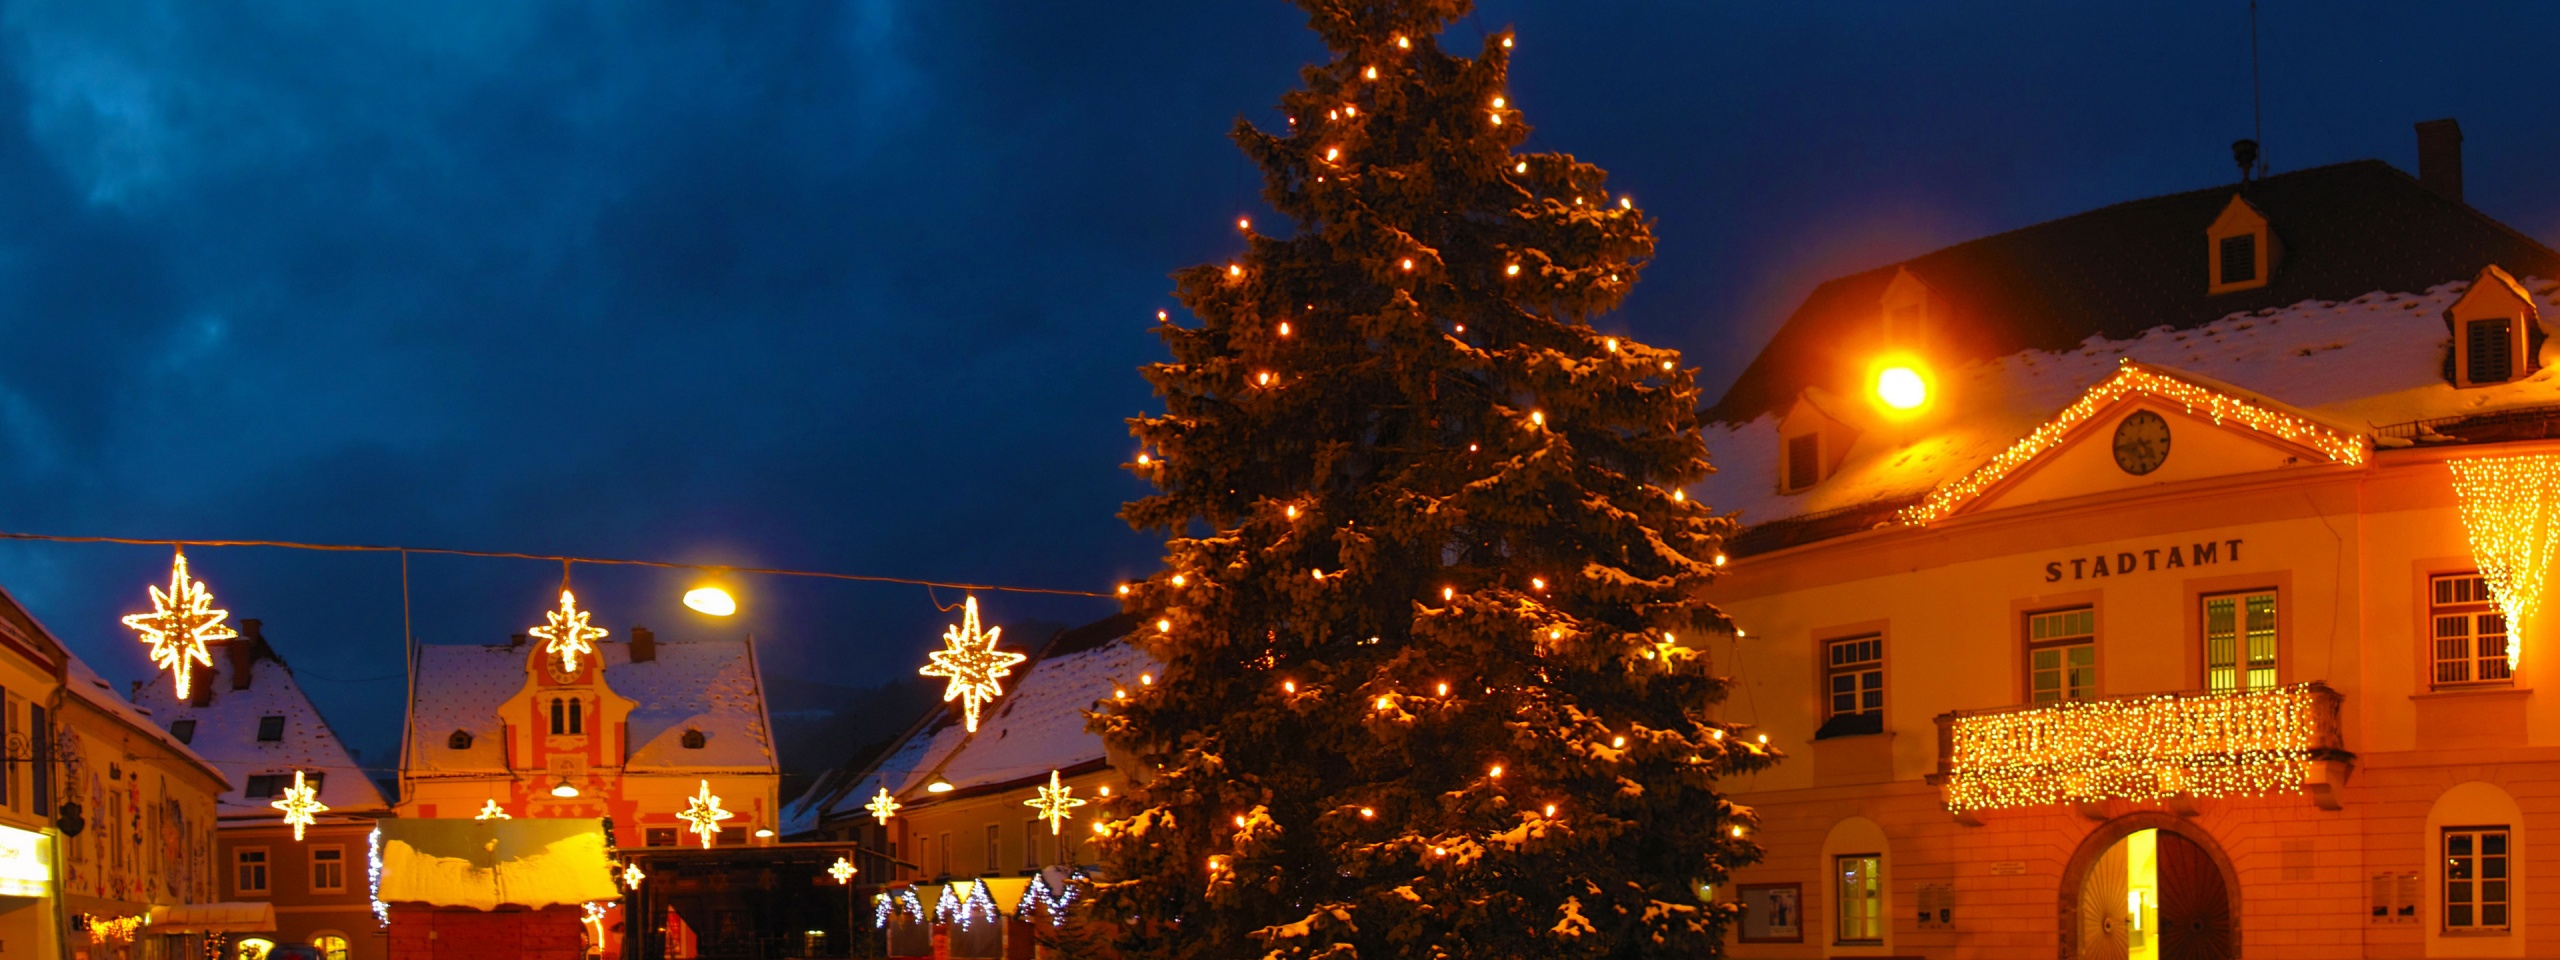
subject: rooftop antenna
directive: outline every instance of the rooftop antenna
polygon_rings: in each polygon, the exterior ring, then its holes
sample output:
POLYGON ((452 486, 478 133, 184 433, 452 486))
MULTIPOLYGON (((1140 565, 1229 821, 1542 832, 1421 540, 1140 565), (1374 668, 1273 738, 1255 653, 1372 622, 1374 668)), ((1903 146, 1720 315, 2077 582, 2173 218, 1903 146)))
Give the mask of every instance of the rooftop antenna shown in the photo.
MULTIPOLYGON (((2257 0, 2250 0, 2249 7, 2251 49, 2253 126, 2252 139, 2253 145, 2263 144, 2263 115, 2261 90, 2257 0)), ((2251 152, 2256 157, 2256 176, 2263 177, 2268 169, 2264 159, 2254 148, 2251 152)), ((2250 179, 2249 161, 2243 158, 2243 181, 2250 179)))

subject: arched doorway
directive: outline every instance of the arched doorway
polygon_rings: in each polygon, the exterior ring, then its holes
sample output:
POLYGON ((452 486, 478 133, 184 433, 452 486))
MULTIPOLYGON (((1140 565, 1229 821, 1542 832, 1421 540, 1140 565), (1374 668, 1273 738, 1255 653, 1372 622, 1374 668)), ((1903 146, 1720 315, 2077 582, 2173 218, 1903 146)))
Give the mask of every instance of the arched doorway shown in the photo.
POLYGON ((2225 960, 2238 955, 2238 904, 2236 880, 2227 860, 2209 835, 2180 818, 2146 811, 2112 821, 2086 837, 2065 871, 2060 956, 2066 960, 2225 960))

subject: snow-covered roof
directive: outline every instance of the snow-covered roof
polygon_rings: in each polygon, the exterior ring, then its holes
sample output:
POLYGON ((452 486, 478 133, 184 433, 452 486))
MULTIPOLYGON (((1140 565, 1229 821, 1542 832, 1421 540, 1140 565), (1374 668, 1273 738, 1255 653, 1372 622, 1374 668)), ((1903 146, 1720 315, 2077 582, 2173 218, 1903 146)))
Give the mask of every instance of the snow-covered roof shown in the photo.
MULTIPOLYGON (((2126 359, 2222 381, 2344 426, 2366 430, 2411 421, 2560 403, 2560 367, 2547 367, 2511 384, 2457 389, 2444 380, 2443 363, 2451 342, 2444 313, 2471 286, 2468 280, 2438 284, 2421 293, 2372 292, 2344 302, 2312 301, 2230 315, 2195 329, 2156 328, 2122 341, 2093 337, 2069 351, 2027 350, 1939 373, 1940 409, 1910 428, 1872 418, 1851 424, 1862 432, 1835 473, 1800 494, 1778 492, 1779 440, 1775 413, 1745 422, 1708 424, 1703 433, 1717 473, 1690 487, 1690 494, 1719 511, 1736 512, 1746 526, 1814 515, 1855 514, 1907 502, 1975 469, 2115 373, 2126 359)), ((2527 279, 2539 310, 2560 310, 2560 285, 2527 279)))
POLYGON ((65 692, 121 721, 142 735, 150 738, 179 758, 193 763, 228 780, 228 774, 189 746, 179 741, 158 725, 148 711, 138 707, 117 693, 111 684, 75 655, 67 655, 64 685, 65 692))
POLYGON ((1084 712, 1113 693, 1116 687, 1136 684, 1141 674, 1155 668, 1152 660, 1125 640, 1113 639, 1093 647, 1070 646, 1070 652, 1048 654, 1036 661, 972 735, 947 711, 891 749, 869 772, 844 790, 813 790, 785 810, 784 833, 813 829, 820 818, 862 815, 864 805, 883 787, 904 801, 925 797, 924 786, 937 776, 962 790, 1045 777, 1050 772, 1103 760, 1106 752, 1100 738, 1086 730, 1084 712))
MULTIPOLYGON (((726 641, 656 641, 652 660, 633 663, 627 641, 597 644, 607 687, 636 704, 628 719, 629 755, 625 770, 674 769, 774 770, 776 765, 755 659, 749 643, 726 641), (700 730, 706 739, 701 749, 685 749, 680 744, 686 730, 700 730)), ((427 645, 418 647, 406 764, 413 773, 505 773, 503 729, 496 710, 529 682, 526 648, 504 645, 427 645), (450 750, 447 739, 456 729, 472 733, 471 748, 450 750)))
MULTIPOLYGON (((171 676, 159 673, 138 692, 136 700, 164 730, 181 721, 194 721, 189 743, 221 770, 233 786, 219 797, 219 816, 273 816, 272 797, 246 797, 249 777, 259 775, 322 774, 318 799, 337 815, 388 811, 388 804, 302 690, 288 665, 269 654, 248 657, 249 685, 238 689, 232 661, 217 659, 218 668, 199 672, 195 681, 208 687, 204 706, 176 698, 171 676), (257 736, 264 717, 283 717, 281 739, 262 742, 257 736)), ((250 642, 242 640, 223 645, 222 653, 230 653, 232 644, 250 642)))

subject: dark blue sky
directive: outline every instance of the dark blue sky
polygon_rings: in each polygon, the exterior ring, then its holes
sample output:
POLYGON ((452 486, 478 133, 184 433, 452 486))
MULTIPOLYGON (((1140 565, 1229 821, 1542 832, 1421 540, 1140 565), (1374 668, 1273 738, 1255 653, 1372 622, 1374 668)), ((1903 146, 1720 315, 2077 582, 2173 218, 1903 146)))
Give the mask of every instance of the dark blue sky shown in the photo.
MULTIPOLYGON (((1130 446, 1120 419, 1151 405, 1134 367, 1161 355, 1147 329, 1177 267, 1226 255, 1258 184, 1223 136, 1237 114, 1261 118, 1319 47, 1278 0, 1085 4, 878 0, 769 4, 466 0, 447 4, 10 0, 0 13, 0 529, 129 536, 378 542, 726 562, 1102 589, 1149 568, 1157 549, 1113 517, 1136 487, 1117 467, 1130 446)), ((2228 181, 2228 141, 2250 133, 2245 2, 1724 4, 1505 0, 1455 28, 1454 49, 1506 24, 1520 29, 1514 94, 1545 148, 1600 162, 1659 219, 1660 257, 1613 327, 1687 351, 1717 391, 1800 295, 1820 278, 2105 203, 2228 181)), ((2370 156, 2413 167, 2412 121, 2460 117, 2473 203, 2538 238, 2560 237, 2560 116, 2545 49, 2560 9, 2538 2, 2419 5, 2270 0, 2262 7, 2267 156, 2278 170, 2370 156)), ((401 642, 399 564, 391 557, 207 548, 192 561, 237 615, 258 617, 349 740, 386 761, 398 734, 397 680, 401 642)), ((750 581, 738 619, 711 624, 676 605, 680 575, 580 568, 584 597, 618 636, 635 621, 674 637, 754 630, 774 672, 860 684, 912 672, 946 620, 919 588, 750 581)), ((0 543, 0 581, 109 676, 143 677, 141 647, 114 620, 165 575, 165 550, 0 543)), ((493 642, 538 621, 559 571, 540 563, 419 557, 411 579, 417 636, 428 642, 493 642)), ((1110 612, 1109 603, 988 595, 990 619, 1078 621, 1110 612)))

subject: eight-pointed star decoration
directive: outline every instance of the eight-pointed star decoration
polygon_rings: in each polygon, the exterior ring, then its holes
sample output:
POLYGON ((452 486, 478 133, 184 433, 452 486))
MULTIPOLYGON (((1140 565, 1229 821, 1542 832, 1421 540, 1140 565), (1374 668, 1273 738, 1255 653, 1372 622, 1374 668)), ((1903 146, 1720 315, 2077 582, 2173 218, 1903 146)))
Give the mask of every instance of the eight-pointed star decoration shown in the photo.
POLYGON ((896 801, 886 789, 882 788, 875 797, 866 803, 865 807, 877 820, 884 827, 902 805, 896 801))
POLYGON ((930 663, 919 670, 920 675, 947 678, 949 682, 943 697, 944 702, 963 701, 966 730, 973 733, 978 729, 981 707, 1003 694, 999 679, 1010 674, 1012 667, 1028 659, 1024 654, 1000 651, 995 648, 1001 628, 981 630, 977 605, 973 596, 966 599, 963 624, 946 629, 946 649, 930 653, 930 663))
POLYGON ((839 856, 826 872, 841 885, 848 885, 850 880, 858 871, 845 857, 839 856))
POLYGON ((158 667, 172 671, 177 699, 182 702, 190 698, 193 665, 212 666, 207 642, 236 638, 236 632, 224 624, 228 610, 212 608, 213 597, 207 585, 190 578, 182 549, 175 554, 169 589, 165 593, 156 586, 149 588, 155 611, 124 616, 121 623, 140 632, 140 640, 151 645, 150 656, 158 667))
POLYGON ((507 820, 513 818, 499 806, 494 799, 487 799, 474 818, 476 820, 507 820))
POLYGON ((594 654, 593 641, 604 638, 609 631, 589 625, 590 613, 577 609, 573 592, 564 588, 561 593, 560 610, 546 612, 547 625, 529 629, 529 635, 546 640, 545 652, 559 658, 563 674, 577 671, 580 656, 594 654))
POLYGON ((1034 799, 1023 801, 1024 805, 1036 808, 1038 818, 1049 821, 1054 836, 1059 834, 1064 820, 1070 817, 1074 808, 1086 805, 1089 801, 1072 797, 1072 788, 1062 784, 1059 770, 1053 770, 1049 785, 1038 788, 1038 794, 1034 799))
POLYGON ((707 780, 701 782, 698 794, 687 799, 687 809, 677 814, 678 818, 688 822, 690 831, 698 836, 703 847, 707 849, 713 846, 715 836, 722 830, 719 821, 731 818, 732 814, 720 806, 720 798, 710 793, 707 780))
POLYGON ((316 799, 316 788, 307 784, 303 771, 296 770, 294 776, 294 785, 285 792, 283 798, 271 802, 271 806, 283 812, 285 823, 293 827, 294 839, 298 842, 303 840, 305 828, 316 822, 316 814, 328 810, 327 806, 316 799))
POLYGON ((647 876, 645 872, 635 860, 626 864, 621 874, 621 878, 628 889, 636 890, 647 876))

